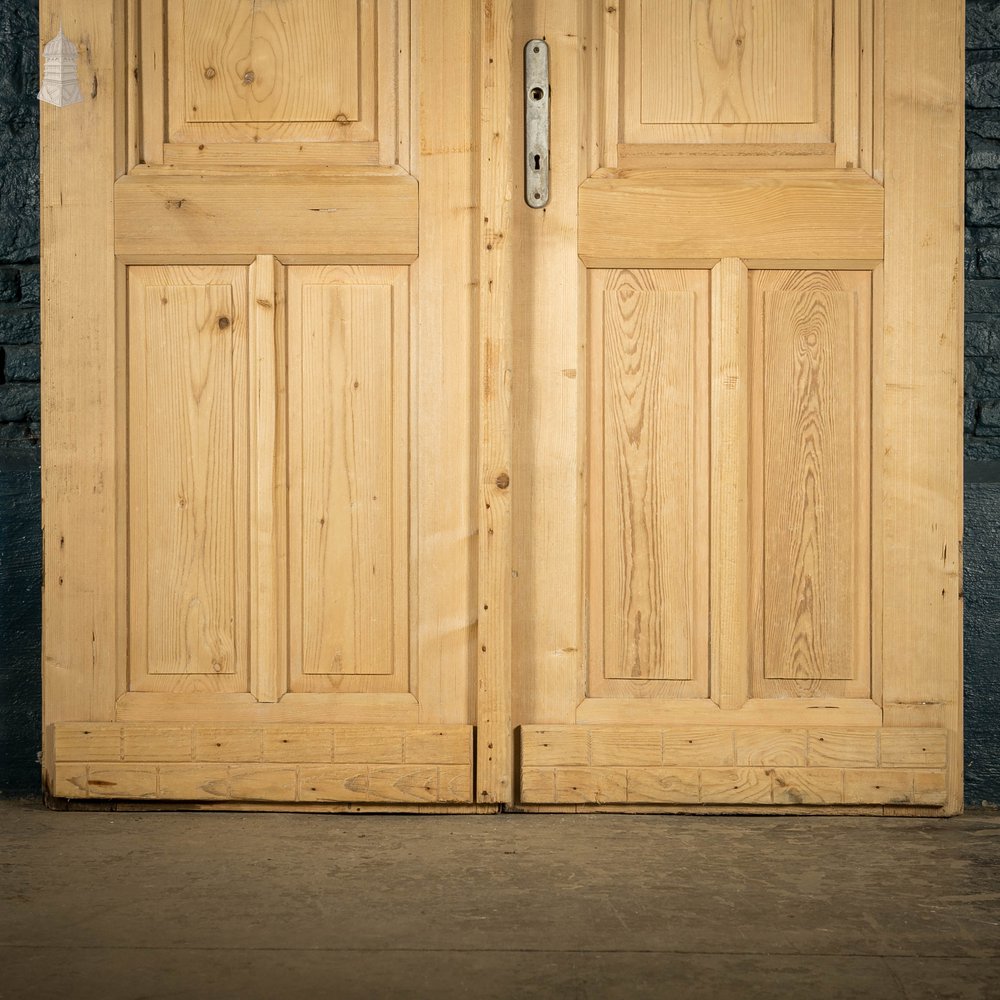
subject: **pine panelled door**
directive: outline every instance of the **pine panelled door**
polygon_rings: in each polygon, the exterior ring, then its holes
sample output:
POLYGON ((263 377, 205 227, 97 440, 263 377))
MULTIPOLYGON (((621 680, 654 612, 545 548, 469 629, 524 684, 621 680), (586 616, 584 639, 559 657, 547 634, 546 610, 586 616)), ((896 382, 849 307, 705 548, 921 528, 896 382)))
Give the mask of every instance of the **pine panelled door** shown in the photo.
POLYGON ((41 0, 41 44, 62 29, 78 47, 82 104, 42 109, 44 617, 44 777, 51 800, 339 811, 569 811, 953 814, 961 810, 961 369, 964 38, 963 0, 41 0), (524 44, 537 38, 548 44, 548 204, 531 208, 524 181, 524 44))

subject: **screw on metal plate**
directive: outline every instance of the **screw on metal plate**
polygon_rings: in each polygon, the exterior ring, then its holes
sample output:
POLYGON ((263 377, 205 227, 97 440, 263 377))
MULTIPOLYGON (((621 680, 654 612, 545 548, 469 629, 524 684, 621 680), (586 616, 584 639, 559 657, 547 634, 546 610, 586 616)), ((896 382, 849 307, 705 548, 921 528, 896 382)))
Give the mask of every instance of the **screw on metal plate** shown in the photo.
POLYGON ((525 182, 524 195, 526 203, 533 208, 541 208, 548 204, 549 198, 550 85, 549 80, 549 47, 543 39, 532 39, 524 47, 525 154, 525 182))

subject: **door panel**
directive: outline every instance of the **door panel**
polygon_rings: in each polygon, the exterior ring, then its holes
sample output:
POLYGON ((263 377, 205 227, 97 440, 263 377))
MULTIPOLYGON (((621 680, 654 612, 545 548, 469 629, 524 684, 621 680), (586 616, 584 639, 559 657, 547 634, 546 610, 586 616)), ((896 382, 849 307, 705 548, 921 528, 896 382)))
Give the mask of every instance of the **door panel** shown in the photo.
POLYGON ((707 573, 708 457, 707 395, 710 293, 709 271, 590 271, 589 359, 591 468, 589 542, 591 690, 596 697, 707 697, 708 621, 707 573))
POLYGON ((866 272, 765 272, 751 273, 751 348, 758 373, 751 390, 755 424, 753 534, 760 539, 751 573, 761 592, 751 600, 759 618, 753 627, 758 642, 752 697, 828 695, 870 696, 870 428, 871 274, 866 272))
POLYGON ((292 267, 288 275, 289 442, 290 666, 293 691, 407 690, 408 634, 408 357, 406 268, 292 267))
POLYGON ((129 271, 129 413, 130 491, 129 691, 249 691, 249 641, 248 602, 249 540, 245 529, 249 515, 248 285, 246 268, 140 267, 129 271))

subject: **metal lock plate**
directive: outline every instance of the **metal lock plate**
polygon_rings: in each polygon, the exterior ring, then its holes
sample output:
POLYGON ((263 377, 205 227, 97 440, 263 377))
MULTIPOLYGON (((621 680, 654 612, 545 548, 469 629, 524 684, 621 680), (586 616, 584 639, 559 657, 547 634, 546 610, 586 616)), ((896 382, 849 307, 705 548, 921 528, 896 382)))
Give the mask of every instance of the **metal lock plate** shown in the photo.
POLYGON ((524 54, 525 159, 525 180, 524 195, 526 203, 532 208, 541 208, 548 204, 549 198, 550 85, 549 80, 549 47, 543 39, 532 39, 525 45, 524 54))

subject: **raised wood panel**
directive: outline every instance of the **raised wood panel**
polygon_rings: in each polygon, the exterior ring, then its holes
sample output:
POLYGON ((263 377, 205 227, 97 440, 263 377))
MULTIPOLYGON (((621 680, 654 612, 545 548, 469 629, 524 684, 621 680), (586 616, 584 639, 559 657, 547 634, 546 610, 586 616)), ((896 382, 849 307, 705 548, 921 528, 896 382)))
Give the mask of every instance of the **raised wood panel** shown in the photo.
POLYGON ((188 122, 307 122, 356 121, 359 114, 359 0, 289 0, 247 3, 243 0, 185 0, 172 6, 182 20, 181 36, 184 43, 169 71, 183 73, 184 119, 188 122))
POLYGON ((753 525, 756 555, 754 568, 755 652, 752 692, 756 697, 813 696, 822 692, 867 698, 871 690, 870 642, 871 278, 867 272, 766 271, 751 275, 751 340, 757 376, 753 383, 753 525))
MULTIPOLYGON (((834 25, 834 0, 623 0, 624 25, 616 61, 604 70, 605 101, 610 103, 616 97, 606 82, 613 71, 621 78, 619 143, 632 144, 727 144, 763 147, 792 143, 807 144, 833 141, 833 103, 851 96, 834 94, 835 58, 832 40, 837 31, 847 31, 848 7, 857 6, 858 0, 840 0, 834 25)), ((860 44, 855 22, 854 47, 860 44)))
POLYGON ((588 266, 677 266, 676 261, 697 262, 710 266, 729 256, 751 262, 758 260, 882 260, 884 190, 861 171, 831 170, 788 170, 754 171, 737 170, 671 171, 613 171, 587 179, 579 190, 579 255, 588 266))
POLYGON ((695 124, 810 123, 817 119, 817 84, 821 77, 829 91, 831 0, 640 0, 638 51, 627 49, 627 61, 638 57, 641 98, 641 123, 695 124))
POLYGON ((128 0, 128 60, 136 82, 127 117, 131 162, 220 169, 283 165, 295 169, 356 165, 409 166, 409 0, 180 0, 128 0))
POLYGON ((407 690, 408 634, 408 339, 407 278, 404 268, 290 267, 288 276, 289 495, 290 661, 292 691, 407 690))
POLYGON ((248 575, 249 459, 247 273, 243 268, 132 267, 128 276, 129 412, 129 689, 135 691, 246 691, 248 682, 248 575))
POLYGON ((592 522, 590 556, 591 659, 590 688, 592 693, 641 691, 646 697, 680 694, 704 697, 707 692, 708 605, 707 554, 708 429, 706 420, 710 290, 708 271, 596 271, 591 273, 590 365, 591 465, 590 501, 592 522), (671 681, 671 685, 632 686, 632 682, 671 681))
POLYGON ((590 117, 596 155, 591 172, 598 166, 759 166, 830 165, 859 167, 880 179, 882 166, 876 140, 881 127, 881 5, 868 0, 624 0, 612 5, 594 1, 592 7, 593 39, 588 67, 595 85, 590 117), (805 163, 821 147, 827 148, 821 162, 805 163))
POLYGON ((145 255, 170 256, 274 254, 280 256, 317 255, 367 261, 408 262, 416 258, 418 245, 418 195, 416 181, 406 176, 351 176, 319 181, 308 177, 242 176, 170 176, 140 168, 115 184, 115 249, 126 260, 145 255))

